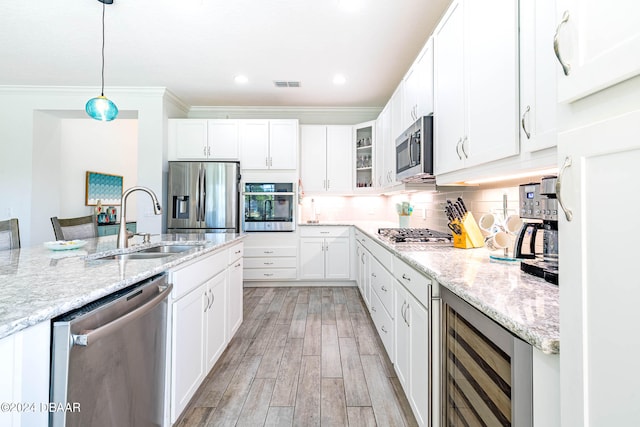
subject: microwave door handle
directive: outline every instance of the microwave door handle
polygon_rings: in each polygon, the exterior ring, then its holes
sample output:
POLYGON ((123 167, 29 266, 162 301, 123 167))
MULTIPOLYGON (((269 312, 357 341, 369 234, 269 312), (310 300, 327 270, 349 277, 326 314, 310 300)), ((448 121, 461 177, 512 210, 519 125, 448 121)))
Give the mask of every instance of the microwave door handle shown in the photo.
POLYGON ((412 146, 411 147, 412 138, 410 135, 409 138, 407 140, 407 148, 409 155, 409 167, 412 167, 413 165, 412 146))

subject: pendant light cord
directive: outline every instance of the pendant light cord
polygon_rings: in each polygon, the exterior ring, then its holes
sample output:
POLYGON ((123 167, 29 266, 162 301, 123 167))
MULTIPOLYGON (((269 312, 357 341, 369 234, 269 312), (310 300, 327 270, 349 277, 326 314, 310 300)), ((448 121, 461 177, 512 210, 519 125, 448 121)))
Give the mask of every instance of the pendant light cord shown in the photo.
POLYGON ((101 96, 104 96, 104 78, 105 48, 105 13, 106 5, 107 4, 103 3, 102 20, 102 44, 101 57, 102 61, 101 76, 101 96))

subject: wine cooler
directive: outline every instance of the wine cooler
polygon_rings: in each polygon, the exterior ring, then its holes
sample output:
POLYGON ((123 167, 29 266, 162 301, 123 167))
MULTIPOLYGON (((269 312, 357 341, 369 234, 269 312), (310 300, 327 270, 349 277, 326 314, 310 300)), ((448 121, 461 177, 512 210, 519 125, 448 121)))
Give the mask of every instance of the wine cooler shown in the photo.
POLYGON ((442 366, 442 421, 440 425, 453 427, 460 426, 506 426, 529 427, 533 425, 532 414, 532 346, 516 337, 454 294, 443 287, 441 293, 443 306, 442 315, 442 339, 443 343, 442 366))

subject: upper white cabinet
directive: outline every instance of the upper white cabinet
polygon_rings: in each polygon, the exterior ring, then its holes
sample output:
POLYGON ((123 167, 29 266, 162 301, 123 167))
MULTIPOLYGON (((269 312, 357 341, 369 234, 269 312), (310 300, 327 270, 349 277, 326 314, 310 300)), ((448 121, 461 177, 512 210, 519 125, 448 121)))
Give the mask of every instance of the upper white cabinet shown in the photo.
POLYGON ((356 189, 371 187, 375 186, 375 175, 374 166, 375 158, 376 132, 376 121, 368 121, 354 126, 354 143, 356 155, 355 162, 355 185, 356 189))
POLYGON ((211 119, 213 120, 195 119, 169 119, 169 135, 168 154, 169 160, 239 160, 239 153, 238 120, 211 119))
POLYGON ((517 2, 454 0, 434 32, 434 53, 435 171, 439 174, 512 156, 519 153, 518 114, 518 9, 517 2))
POLYGON ((403 113, 402 111, 404 129, 408 127, 420 117, 433 113, 433 68, 434 64, 433 47, 433 39, 430 38, 407 73, 404 79, 403 90, 403 113))
POLYGON ((297 168, 298 124, 298 120, 241 120, 240 124, 241 168, 259 170, 271 169, 288 170, 297 168))
POLYGON ((557 129, 558 115, 563 113, 567 107, 557 103, 557 63, 553 49, 553 40, 556 24, 556 9, 554 1, 520 0, 520 136, 521 150, 525 152, 532 152, 557 145, 557 129))
POLYGON ((329 126, 321 125, 301 125, 300 130, 301 162, 300 173, 305 192, 327 192, 350 193, 353 187, 352 172, 352 149, 351 142, 352 126, 334 125, 329 126))
POLYGON ((635 0, 620 0, 615 3, 577 0, 558 0, 558 13, 555 48, 559 63, 558 101, 563 102, 570 102, 606 88, 640 73, 640 25, 640 4, 635 0))

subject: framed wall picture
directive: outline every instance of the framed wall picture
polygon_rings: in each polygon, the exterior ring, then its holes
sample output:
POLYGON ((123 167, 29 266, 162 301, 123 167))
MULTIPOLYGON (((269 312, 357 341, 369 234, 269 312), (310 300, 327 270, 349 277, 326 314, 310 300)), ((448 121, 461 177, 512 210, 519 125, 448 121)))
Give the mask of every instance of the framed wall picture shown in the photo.
POLYGON ((86 199, 85 204, 88 206, 95 206, 100 199, 102 206, 116 205, 120 205, 123 188, 123 177, 121 176, 90 171, 86 171, 86 199))

